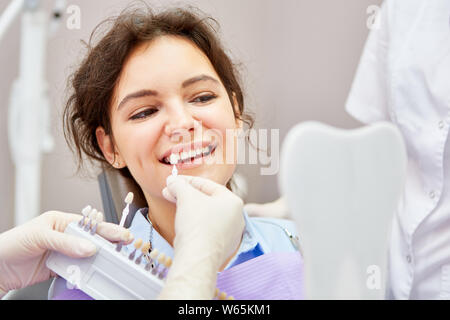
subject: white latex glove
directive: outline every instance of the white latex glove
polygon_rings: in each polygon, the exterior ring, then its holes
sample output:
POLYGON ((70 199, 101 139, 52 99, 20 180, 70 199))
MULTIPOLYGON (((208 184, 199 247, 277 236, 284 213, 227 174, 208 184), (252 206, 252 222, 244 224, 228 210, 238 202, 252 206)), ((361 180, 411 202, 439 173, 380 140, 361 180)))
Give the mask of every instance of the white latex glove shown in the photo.
POLYGON ((166 199, 177 204, 175 223, 174 259, 168 275, 165 287, 159 297, 161 299, 213 299, 219 269, 232 255, 239 247, 245 225, 243 214, 243 201, 237 196, 225 187, 210 180, 199 177, 183 176, 181 175, 175 178, 170 175, 167 180, 167 188, 163 189, 163 194, 166 199))
MULTIPOLYGON (((89 257, 96 253, 96 246, 88 240, 63 233, 67 225, 72 222, 81 220, 81 215, 65 213, 53 211, 45 213, 22 225, 8 231, 0 235, 0 296, 11 290, 23 288, 49 279, 56 274, 47 268, 45 262, 52 249, 71 257, 89 257)), ((97 233, 110 241, 125 241, 128 245, 133 239, 128 230, 112 223, 101 222, 97 228, 97 233)), ((103 221, 102 217, 97 217, 98 221, 103 221)))
POLYGON ((253 203, 249 203, 244 206, 244 210, 246 211, 249 216, 260 217, 276 218, 289 219, 290 217, 290 213, 287 206, 285 199, 282 197, 272 202, 261 204, 253 203))

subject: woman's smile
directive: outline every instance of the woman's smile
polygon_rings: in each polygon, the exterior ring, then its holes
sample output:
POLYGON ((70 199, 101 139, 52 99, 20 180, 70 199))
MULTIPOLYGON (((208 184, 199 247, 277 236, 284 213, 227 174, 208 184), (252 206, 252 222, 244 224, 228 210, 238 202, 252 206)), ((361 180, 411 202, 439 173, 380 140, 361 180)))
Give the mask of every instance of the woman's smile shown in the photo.
POLYGON ((211 142, 204 142, 197 142, 189 144, 182 145, 178 145, 170 149, 161 157, 159 161, 164 165, 176 165, 180 169, 187 169, 196 167, 201 165, 205 163, 208 158, 212 157, 218 145, 211 142))

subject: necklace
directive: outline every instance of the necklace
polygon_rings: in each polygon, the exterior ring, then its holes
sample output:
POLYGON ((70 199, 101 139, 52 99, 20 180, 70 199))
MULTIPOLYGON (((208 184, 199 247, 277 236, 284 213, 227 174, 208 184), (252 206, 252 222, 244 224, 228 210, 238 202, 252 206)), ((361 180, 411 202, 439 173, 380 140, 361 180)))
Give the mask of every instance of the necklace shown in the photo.
POLYGON ((148 255, 152 252, 153 246, 153 225, 151 221, 148 216, 148 214, 146 214, 145 217, 147 221, 148 221, 150 225, 150 229, 149 240, 150 245, 148 253, 146 256, 147 259, 149 259, 149 257, 148 255))

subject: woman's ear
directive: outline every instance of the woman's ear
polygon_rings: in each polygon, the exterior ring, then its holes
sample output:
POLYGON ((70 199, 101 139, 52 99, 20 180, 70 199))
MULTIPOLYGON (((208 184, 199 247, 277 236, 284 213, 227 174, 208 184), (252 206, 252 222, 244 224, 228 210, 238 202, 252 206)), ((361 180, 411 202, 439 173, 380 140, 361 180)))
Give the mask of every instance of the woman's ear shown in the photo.
POLYGON ((106 160, 114 167, 119 169, 123 167, 123 162, 119 153, 115 152, 115 147, 111 136, 105 133, 104 127, 98 127, 96 130, 96 136, 98 144, 106 160))

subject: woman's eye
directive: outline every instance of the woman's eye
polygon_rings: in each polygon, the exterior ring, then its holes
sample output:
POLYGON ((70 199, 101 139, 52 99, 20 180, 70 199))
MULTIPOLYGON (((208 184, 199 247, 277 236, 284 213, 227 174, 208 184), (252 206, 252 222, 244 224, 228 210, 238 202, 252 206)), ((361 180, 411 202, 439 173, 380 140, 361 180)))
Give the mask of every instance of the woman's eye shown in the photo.
POLYGON ((210 101, 216 98, 216 96, 214 95, 202 95, 204 96, 200 96, 194 99, 193 102, 205 103, 210 101))
POLYGON ((136 114, 130 117, 131 120, 135 120, 144 119, 150 116, 158 111, 158 109, 154 108, 150 108, 152 109, 147 109, 136 114))

